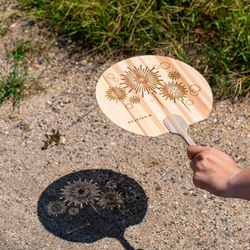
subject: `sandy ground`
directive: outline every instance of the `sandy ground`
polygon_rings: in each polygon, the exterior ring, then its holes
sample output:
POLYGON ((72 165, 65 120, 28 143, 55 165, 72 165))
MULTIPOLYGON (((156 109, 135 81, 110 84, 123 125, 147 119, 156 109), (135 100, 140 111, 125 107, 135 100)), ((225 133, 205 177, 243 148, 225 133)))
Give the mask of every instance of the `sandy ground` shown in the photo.
MULTIPOLYGON (((7 249, 232 249, 250 249, 250 241, 249 202, 241 200, 220 198, 194 187, 188 159, 186 155, 186 144, 180 137, 168 134, 150 138, 130 133, 118 127, 106 118, 98 106, 95 96, 95 86, 103 71, 122 58, 101 59, 100 55, 80 60, 69 57, 66 49, 53 43, 46 55, 50 58, 50 64, 38 52, 28 56, 30 73, 39 79, 41 85, 46 89, 40 93, 30 95, 20 101, 15 109, 11 101, 4 102, 0 108, 0 249, 7 249), (61 133, 59 146, 53 142, 47 149, 43 149, 46 134, 52 135, 52 128, 61 133), (78 186, 85 187, 89 196, 82 197, 78 186)), ((212 146, 231 155, 241 169, 249 167, 249 97, 234 103, 229 100, 215 102, 210 116, 205 120, 190 127, 189 133, 198 144, 212 146)), ((24 19, 18 19, 13 22, 8 33, 0 38, 0 44, 5 43, 9 48, 13 48, 13 41, 18 38, 30 39, 31 35, 30 30, 20 26, 24 19)), ((49 42, 35 23, 32 27, 32 43, 49 42)), ((11 68, 6 62, 4 47, 0 46, 0 63, 5 75, 11 68)))

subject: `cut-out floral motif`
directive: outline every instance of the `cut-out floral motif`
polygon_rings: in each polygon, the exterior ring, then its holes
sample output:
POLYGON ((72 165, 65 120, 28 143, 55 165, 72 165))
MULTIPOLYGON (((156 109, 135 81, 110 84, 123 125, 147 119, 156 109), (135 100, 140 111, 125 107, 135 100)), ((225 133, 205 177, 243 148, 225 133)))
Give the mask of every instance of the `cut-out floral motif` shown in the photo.
POLYGON ((160 88, 160 93, 165 99, 169 99, 168 98, 176 102, 176 100, 182 100, 185 96, 186 98, 187 91, 184 85, 181 84, 183 83, 179 83, 172 81, 172 82, 165 85, 160 88))
POLYGON ((138 104, 140 102, 140 98, 137 96, 131 96, 129 99, 130 103, 134 104, 138 104))
POLYGON ((47 207, 47 212, 48 214, 57 216, 61 214, 64 214, 66 210, 66 206, 64 202, 60 201, 56 200, 58 201, 53 201, 48 204, 47 207))
POLYGON ((129 93, 133 91, 136 93, 140 93, 143 98, 145 92, 150 94, 151 92, 155 92, 156 87, 158 86, 160 81, 159 77, 158 72, 154 72, 153 69, 149 69, 148 67, 143 68, 141 64, 140 67, 128 68, 129 70, 124 72, 127 74, 121 76, 124 77, 120 80, 124 81, 120 84, 125 86, 125 88, 127 88, 129 93))
POLYGON ((87 180, 81 181, 81 179, 78 180, 80 181, 75 181, 72 183, 70 183, 61 190, 62 191, 62 195, 61 199, 64 199, 65 202, 69 202, 69 206, 72 202, 76 205, 80 205, 81 209, 83 206, 83 204, 89 204, 93 205, 96 199, 97 200, 99 196, 99 191, 96 184, 91 182, 93 181, 92 180, 88 182, 87 180))
POLYGON ((180 73, 176 71, 172 71, 168 73, 168 77, 173 80, 176 80, 180 78, 180 73))
POLYGON ((110 101, 112 100, 117 102, 121 100, 124 100, 126 98, 127 94, 126 92, 123 88, 119 87, 110 87, 106 92, 106 96, 110 101))

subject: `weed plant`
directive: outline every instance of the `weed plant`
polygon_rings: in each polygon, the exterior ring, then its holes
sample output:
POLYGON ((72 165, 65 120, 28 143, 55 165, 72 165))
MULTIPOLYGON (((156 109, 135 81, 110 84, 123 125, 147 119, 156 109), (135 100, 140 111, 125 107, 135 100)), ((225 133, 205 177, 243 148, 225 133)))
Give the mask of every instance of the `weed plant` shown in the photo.
POLYGON ((5 48, 7 61, 9 63, 11 59, 13 59, 14 65, 18 66, 19 64, 23 62, 25 63, 26 61, 26 56, 27 52, 28 52, 32 49, 32 45, 30 41, 25 41, 21 40, 21 41, 16 42, 14 46, 14 49, 9 51, 7 47, 3 44, 4 48, 5 48))
MULTIPOLYGON (((7 64, 10 64, 11 70, 6 74, 2 73, 7 70, 4 70, 0 64, 0 106, 4 100, 12 98, 13 100, 14 106, 16 106, 18 100, 19 100, 29 93, 35 92, 43 90, 39 83, 37 79, 31 76, 28 71, 27 60, 27 54, 31 52, 35 52, 40 53, 40 49, 38 45, 34 45, 30 40, 26 41, 22 39, 14 42, 14 48, 10 51, 5 44, 2 44, 5 49, 6 54, 6 58, 7 64)), ((43 56, 47 59, 45 55, 43 56)))
POLYGON ((17 101, 23 97, 22 93, 23 93, 26 88, 25 84, 28 80, 29 79, 28 68, 26 64, 25 57, 26 53, 30 46, 30 43, 27 41, 20 41, 15 44, 14 49, 9 51, 5 45, 3 45, 5 49, 7 62, 12 64, 12 70, 6 77, 1 70, 0 75, 0 104, 6 99, 12 97, 14 101, 14 106, 16 106, 17 101))
POLYGON ((250 73, 249 69, 250 61, 250 6, 248 0, 202 0, 198 1, 184 0, 129 0, 112 0, 34 0, 17 0, 33 15, 50 24, 59 33, 75 39, 80 39, 95 51, 102 51, 110 53, 131 51, 137 54, 144 54, 161 53, 181 60, 193 66, 203 74, 213 87, 214 92, 220 96, 231 95, 246 95, 250 89, 250 73))
POLYGON ((53 143, 54 142, 57 144, 55 145, 59 145, 60 141, 61 135, 58 129, 57 131, 54 129, 52 129, 52 135, 45 134, 46 140, 45 142, 44 140, 44 147, 43 145, 42 149, 47 149, 49 145, 53 143))
POLYGON ((23 72, 20 72, 19 68, 15 64, 12 71, 6 78, 1 71, 0 76, 0 104, 6 99, 13 97, 14 102, 14 106, 16 106, 17 101, 23 97, 22 93, 26 88, 24 84, 27 79, 29 75, 26 66, 23 72))

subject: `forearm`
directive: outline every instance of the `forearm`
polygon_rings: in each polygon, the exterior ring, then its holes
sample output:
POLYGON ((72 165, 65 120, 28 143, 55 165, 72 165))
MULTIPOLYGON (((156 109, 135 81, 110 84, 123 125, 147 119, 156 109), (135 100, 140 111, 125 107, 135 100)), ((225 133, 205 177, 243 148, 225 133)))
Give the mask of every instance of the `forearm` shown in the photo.
POLYGON ((241 171, 236 175, 229 181, 228 190, 226 196, 228 197, 235 198, 239 198, 243 199, 250 200, 250 168, 241 171))

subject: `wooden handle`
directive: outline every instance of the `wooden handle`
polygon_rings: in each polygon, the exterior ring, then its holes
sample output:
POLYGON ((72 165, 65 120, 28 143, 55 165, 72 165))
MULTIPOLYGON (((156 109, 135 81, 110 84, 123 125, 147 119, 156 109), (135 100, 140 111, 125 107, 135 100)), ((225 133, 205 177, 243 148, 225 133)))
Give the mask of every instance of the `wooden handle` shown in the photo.
POLYGON ((190 137, 187 132, 188 126, 188 124, 182 116, 174 114, 171 114, 164 118, 163 123, 169 131, 170 133, 179 135, 180 136, 185 140, 188 145, 196 145, 195 143, 190 137))

